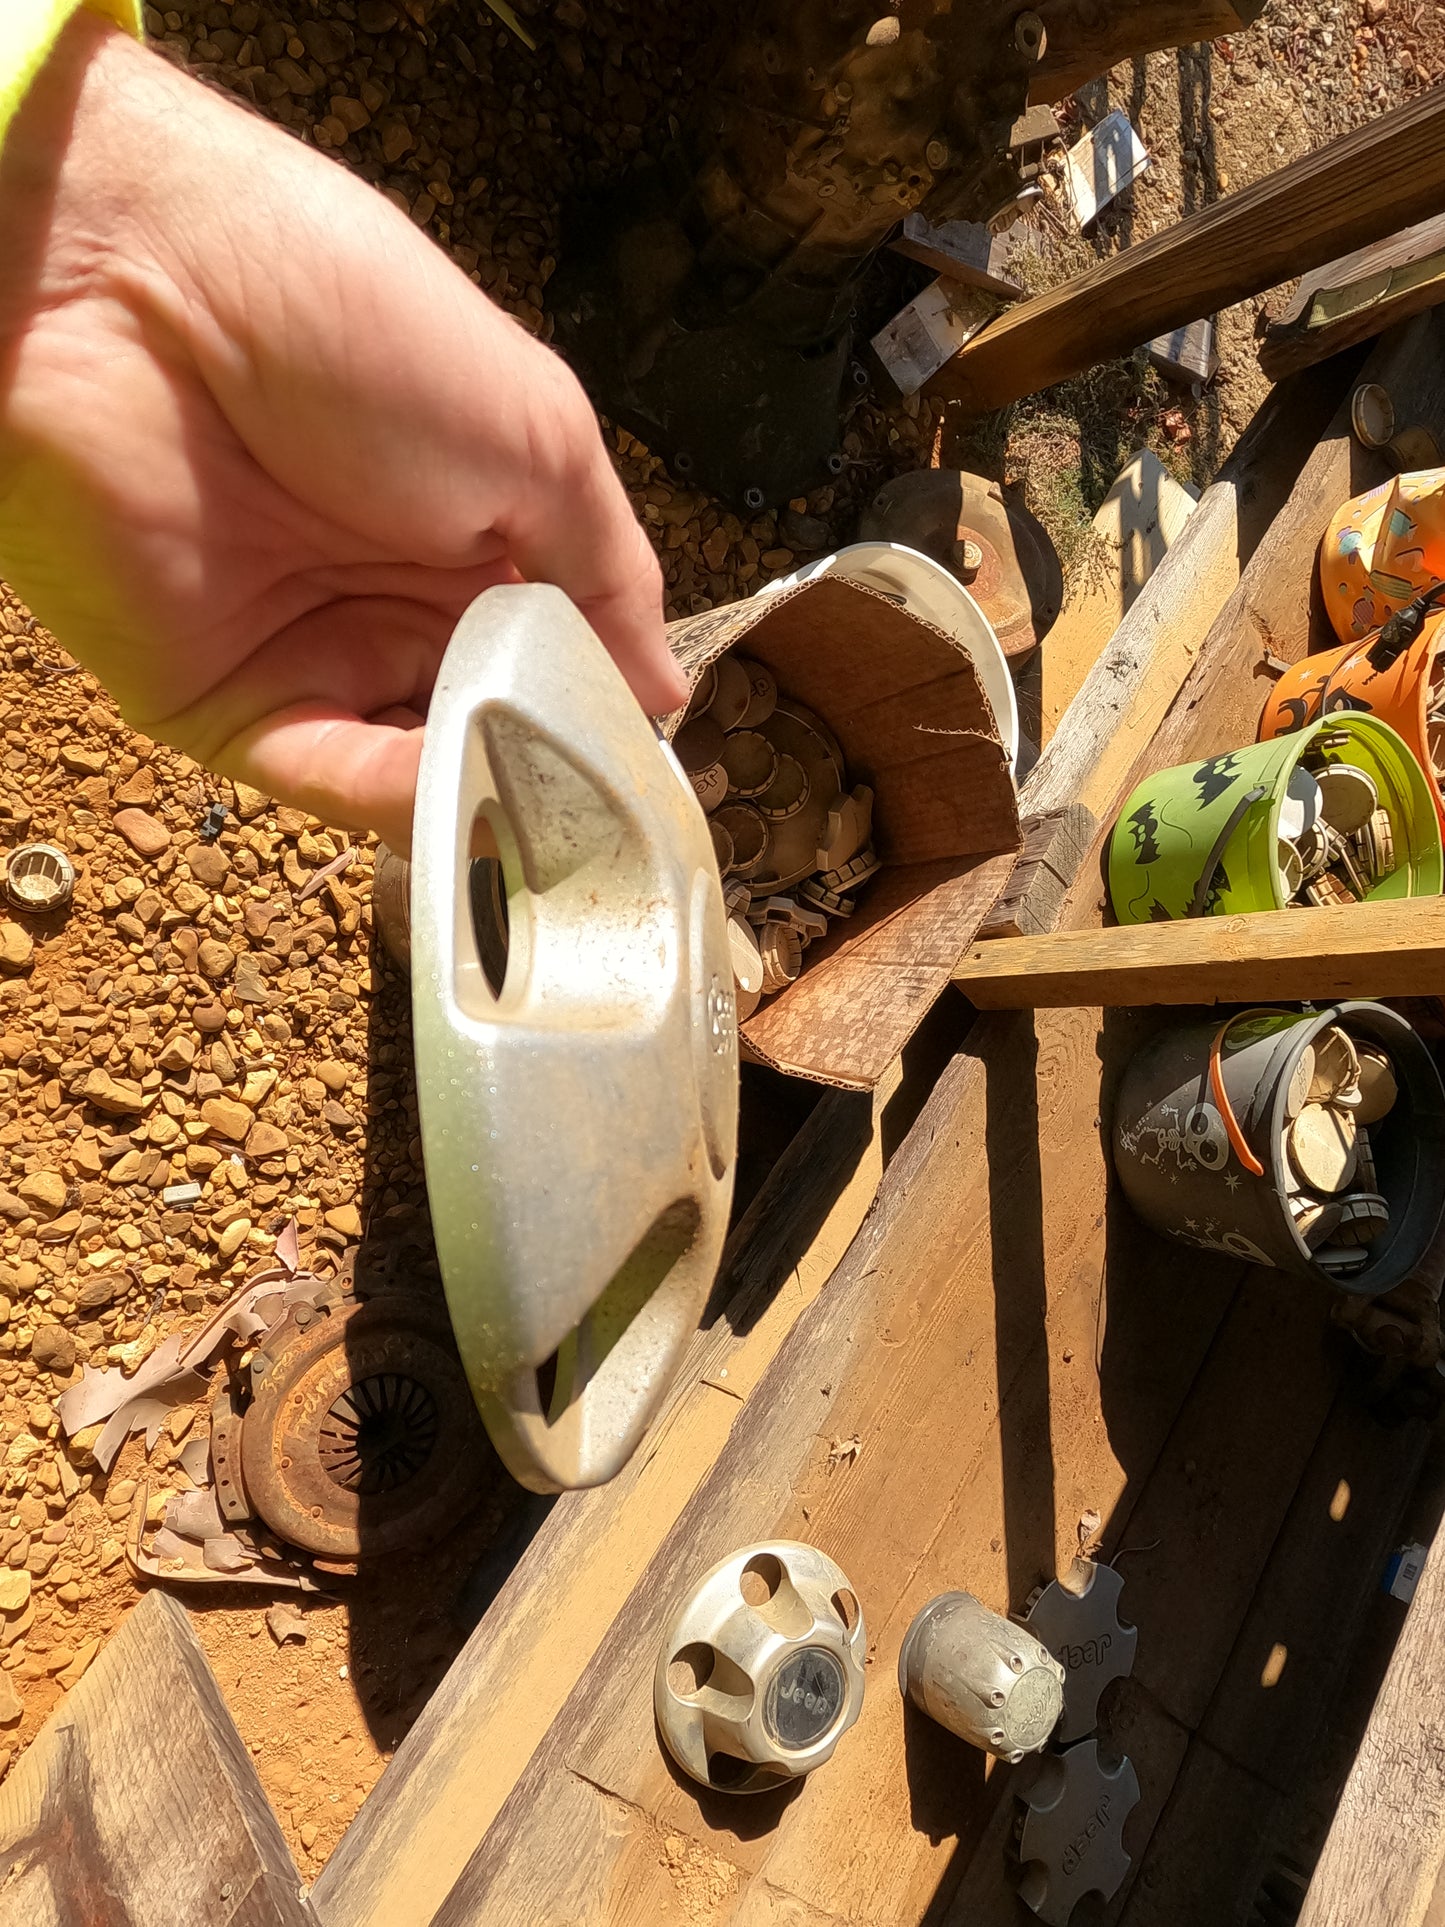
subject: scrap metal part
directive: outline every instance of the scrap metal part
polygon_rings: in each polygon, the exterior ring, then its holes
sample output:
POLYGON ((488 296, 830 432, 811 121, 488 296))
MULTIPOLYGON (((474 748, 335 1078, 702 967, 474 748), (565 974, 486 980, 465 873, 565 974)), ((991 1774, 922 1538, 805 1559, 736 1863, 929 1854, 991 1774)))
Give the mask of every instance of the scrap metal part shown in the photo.
POLYGON ((702 1576, 672 1608, 661 1645, 654 1680, 654 1710, 661 1735, 672 1758, 691 1777, 713 1790, 746 1793, 775 1789, 824 1765, 862 1709, 866 1636, 861 1609, 844 1572, 814 1546, 781 1540, 738 1550, 702 1576))
POLYGON ((1063 1744, 1080 1738, 1095 1729, 1101 1695, 1112 1682, 1132 1674, 1137 1644, 1137 1629, 1120 1622, 1117 1604, 1125 1582, 1112 1566, 1076 1558, 1066 1580, 1055 1579, 1041 1593, 1021 1621, 1063 1666, 1065 1675, 1063 1716, 1056 1736, 1063 1744))
POLYGON ((476 1494, 477 1470, 490 1459, 480 1420, 442 1306, 399 1291, 327 1311, 295 1306, 250 1357, 251 1400, 241 1424, 240 1457, 246 1494, 255 1513, 285 1542, 331 1561, 347 1561, 410 1549, 432 1542, 461 1515, 476 1494))
POLYGON ((1132 1861, 1121 1845, 1124 1825, 1141 1795, 1135 1770, 1129 1759, 1102 1760, 1095 1740, 1089 1739, 1040 1761, 1026 1788, 1021 1791, 1015 1850, 1021 1870, 1018 1891, 1021 1900, 1049 1927, 1066 1927, 1079 1901, 1093 1893, 1107 1903, 1121 1888, 1132 1861))
POLYGON ((969 1592, 950 1592, 929 1601, 916 1616, 904 1638, 898 1661, 899 1689, 912 1704, 969 1743, 1014 1763, 1046 1746, 1064 1706, 1064 1669, 1039 1640, 986 1607, 969 1592))
POLYGON ((1044 527, 1024 509, 1005 500, 999 484, 960 470, 923 469, 899 475, 881 487, 858 522, 859 541, 892 541, 923 552, 952 572, 966 587, 995 632, 1010 662, 1016 666, 1032 653, 1052 625, 1063 603, 1063 576, 1057 553, 1044 527))

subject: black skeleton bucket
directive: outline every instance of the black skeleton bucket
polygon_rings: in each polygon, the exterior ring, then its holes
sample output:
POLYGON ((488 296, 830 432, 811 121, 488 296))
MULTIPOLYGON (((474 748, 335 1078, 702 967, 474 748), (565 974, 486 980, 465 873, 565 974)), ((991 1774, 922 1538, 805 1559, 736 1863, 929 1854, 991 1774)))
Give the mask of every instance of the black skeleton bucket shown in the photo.
POLYGON ((1112 1136, 1116 1171, 1132 1207, 1150 1227, 1182 1242, 1324 1282, 1353 1295, 1375 1297, 1401 1284, 1423 1257, 1439 1225, 1445 1194, 1445 1087, 1428 1050, 1406 1020, 1382 1004, 1351 1001, 1317 1012, 1256 1008, 1229 1018, 1164 1030, 1134 1056, 1122 1077, 1112 1136), (1389 1208, 1389 1228, 1372 1244, 1364 1267, 1341 1276, 1318 1262, 1297 1229, 1287 1201, 1291 1181, 1284 1144, 1289 1083, 1307 1046, 1331 1024, 1389 1057, 1399 1092, 1393 1108, 1371 1131, 1377 1186, 1389 1208))

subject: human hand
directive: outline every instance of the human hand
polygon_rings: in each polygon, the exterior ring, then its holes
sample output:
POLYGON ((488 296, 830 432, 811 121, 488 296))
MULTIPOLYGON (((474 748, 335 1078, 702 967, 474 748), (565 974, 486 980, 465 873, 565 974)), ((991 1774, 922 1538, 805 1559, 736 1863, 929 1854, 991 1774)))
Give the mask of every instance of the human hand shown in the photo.
POLYGON ((424 713, 439 661, 459 614, 485 587, 527 578, 562 586, 596 629, 647 711, 661 715, 685 700, 685 686, 664 645, 659 567, 609 462, 583 391, 562 363, 490 302, 398 210, 342 168, 197 84, 85 13, 68 27, 0 154, 0 570, 59 641, 106 682, 129 722, 219 770, 341 825, 371 828, 406 849, 424 713))

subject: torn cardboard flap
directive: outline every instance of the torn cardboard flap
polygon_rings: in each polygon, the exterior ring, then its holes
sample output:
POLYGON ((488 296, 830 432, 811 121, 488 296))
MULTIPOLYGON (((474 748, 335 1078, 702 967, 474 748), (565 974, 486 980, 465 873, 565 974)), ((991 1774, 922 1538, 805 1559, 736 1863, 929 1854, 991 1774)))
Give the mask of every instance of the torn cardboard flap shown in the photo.
MULTIPOLYGON (((886 867, 859 894, 856 911, 808 948, 801 976, 744 1022, 740 1033, 754 1054, 783 1071, 846 1088, 872 1089, 943 989, 1004 885, 1021 842, 1014 786, 991 710, 970 656, 953 639, 882 593, 836 577, 821 577, 793 588, 675 622, 668 629, 673 652, 694 685, 709 663, 736 646, 772 670, 782 691, 819 715, 839 739, 851 781, 873 788, 875 841, 886 867)), ((667 720, 670 737, 682 712, 667 720)))

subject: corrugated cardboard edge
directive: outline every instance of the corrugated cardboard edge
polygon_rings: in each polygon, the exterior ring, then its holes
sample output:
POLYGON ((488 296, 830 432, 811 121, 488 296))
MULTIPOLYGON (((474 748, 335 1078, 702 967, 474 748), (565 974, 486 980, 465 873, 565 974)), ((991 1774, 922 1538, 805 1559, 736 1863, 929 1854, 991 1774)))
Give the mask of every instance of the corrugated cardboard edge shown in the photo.
MULTIPOLYGON (((1007 881, 1021 841, 1013 782, 990 708, 968 652, 946 633, 912 615, 894 599, 834 576, 675 622, 668 630, 675 656, 694 685, 709 663, 751 638, 749 653, 770 661, 769 630, 790 632, 793 673, 779 674, 784 691, 813 708, 844 738, 852 780, 869 780, 867 746, 859 748, 860 717, 896 747, 917 730, 921 748, 917 768, 937 773, 910 791, 926 800, 935 787, 948 794, 949 804, 918 825, 922 854, 886 847, 893 826, 880 811, 880 841, 891 860, 860 896, 858 913, 810 949, 799 982, 765 1003, 741 1028, 747 1053, 785 1072, 841 1088, 869 1090, 878 1082, 945 986, 1007 881), (856 654, 861 632, 876 640, 883 695, 875 701, 857 680, 868 668, 854 663, 848 697, 854 708, 842 719, 826 687, 797 687, 800 679, 828 676, 828 638, 847 631, 856 654), (889 638, 901 653, 933 659, 937 674, 919 685, 888 688, 889 638), (798 616, 818 635, 817 651, 797 652, 798 616)), ((905 786, 911 759, 888 764, 889 779, 905 786)), ((669 737, 681 722, 680 711, 665 724, 669 737)))

